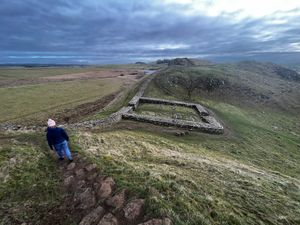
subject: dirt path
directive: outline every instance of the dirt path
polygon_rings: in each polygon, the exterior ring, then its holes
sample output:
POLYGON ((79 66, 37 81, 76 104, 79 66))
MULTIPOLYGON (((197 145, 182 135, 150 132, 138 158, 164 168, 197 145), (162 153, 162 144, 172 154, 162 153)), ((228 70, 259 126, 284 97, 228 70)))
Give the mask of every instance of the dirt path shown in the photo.
POLYGON ((96 165, 87 163, 79 155, 75 155, 72 164, 65 161, 58 161, 58 165, 60 172, 64 179, 63 183, 64 187, 63 190, 67 194, 62 205, 58 208, 53 208, 41 222, 41 224, 64 224, 64 218, 71 218, 76 224, 83 225, 170 225, 171 221, 167 218, 159 219, 153 219, 145 218, 145 200, 137 198, 128 199, 129 191, 125 189, 123 190, 117 191, 117 185, 113 178, 104 175, 98 170, 96 165))

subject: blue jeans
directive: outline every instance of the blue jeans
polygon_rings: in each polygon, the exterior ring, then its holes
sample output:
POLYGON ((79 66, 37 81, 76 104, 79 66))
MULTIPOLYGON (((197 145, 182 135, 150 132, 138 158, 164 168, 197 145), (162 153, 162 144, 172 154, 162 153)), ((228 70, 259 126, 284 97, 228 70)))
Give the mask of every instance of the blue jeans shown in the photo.
POLYGON ((72 160, 72 158, 70 150, 68 146, 68 142, 66 140, 61 143, 54 145, 56 152, 59 158, 62 158, 60 159, 64 158, 64 155, 66 155, 69 160, 72 160))

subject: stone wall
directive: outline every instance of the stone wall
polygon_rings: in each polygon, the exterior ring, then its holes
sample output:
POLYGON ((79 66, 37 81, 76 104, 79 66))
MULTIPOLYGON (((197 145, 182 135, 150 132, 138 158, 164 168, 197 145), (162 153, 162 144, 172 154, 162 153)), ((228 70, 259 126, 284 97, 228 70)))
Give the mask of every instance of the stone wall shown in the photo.
POLYGON ((126 112, 120 112, 122 118, 124 119, 133 120, 137 121, 150 123, 158 125, 171 126, 181 127, 182 128, 193 129, 208 133, 217 134, 221 134, 225 131, 223 127, 203 106, 199 104, 179 101, 170 100, 153 98, 146 97, 142 97, 147 87, 151 81, 155 77, 153 76, 142 84, 139 90, 129 103, 128 106, 131 108, 126 112), (138 107, 140 103, 158 104, 169 105, 173 105, 191 108, 195 109, 199 116, 202 120, 202 122, 196 122, 190 121, 165 118, 148 116, 143 115, 139 115, 134 112, 138 107))
POLYGON ((128 107, 123 107, 118 111, 103 119, 97 120, 83 121, 85 122, 76 123, 68 125, 67 126, 67 127, 72 128, 82 127, 89 128, 97 126, 105 127, 121 121, 122 119, 122 115, 128 113, 129 113, 134 109, 130 106, 126 106, 128 107))
POLYGON ((138 115, 134 113, 126 113, 122 115, 122 119, 127 119, 141 122, 145 122, 158 125, 168 126, 172 126, 189 129, 192 129, 208 133, 217 134, 222 134, 224 129, 223 128, 219 123, 214 123, 194 122, 190 121, 173 119, 156 117, 140 115, 138 115))
POLYGON ((135 110, 137 108, 141 97, 143 96, 145 91, 149 84, 153 79, 154 77, 154 73, 153 73, 150 78, 149 78, 145 81, 143 83, 140 87, 137 93, 136 94, 131 100, 128 104, 128 106, 134 107, 132 108, 135 110))
POLYGON ((201 117, 202 116, 208 116, 209 114, 208 112, 202 105, 193 103, 178 101, 169 100, 153 98, 141 97, 139 99, 139 103, 146 103, 155 104, 172 105, 181 106, 195 109, 201 117))

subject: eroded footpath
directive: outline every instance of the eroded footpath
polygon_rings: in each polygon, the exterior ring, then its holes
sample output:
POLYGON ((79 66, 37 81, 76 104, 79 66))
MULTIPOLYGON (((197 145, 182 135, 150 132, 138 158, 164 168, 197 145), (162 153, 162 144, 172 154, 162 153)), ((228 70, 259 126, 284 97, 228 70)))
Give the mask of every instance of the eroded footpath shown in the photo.
POLYGON ((61 161, 58 162, 59 169, 63 179, 64 190, 67 194, 65 199, 60 207, 56 208, 49 212, 47 220, 49 222, 57 220, 57 215, 60 215, 62 211, 65 216, 70 216, 78 225, 171 225, 171 220, 167 218, 154 218, 156 219, 147 218, 145 213, 146 211, 145 200, 140 198, 131 197, 128 189, 119 190, 116 183, 113 178, 103 174, 98 170, 96 165, 87 163, 83 158, 76 154, 72 163, 61 161))

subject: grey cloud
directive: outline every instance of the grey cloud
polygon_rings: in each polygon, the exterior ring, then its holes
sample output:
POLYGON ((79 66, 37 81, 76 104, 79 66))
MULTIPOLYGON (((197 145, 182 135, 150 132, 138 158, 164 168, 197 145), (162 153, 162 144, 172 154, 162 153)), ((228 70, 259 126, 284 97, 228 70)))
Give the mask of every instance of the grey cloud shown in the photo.
POLYGON ((55 56, 66 56, 58 59, 65 62, 76 62, 80 61, 93 62, 100 62, 124 58, 134 60, 140 58, 151 58, 201 55, 202 54, 229 54, 274 51, 280 46, 284 48, 292 43, 300 43, 298 21, 300 21, 300 15, 295 14, 299 9, 287 13, 288 23, 279 25, 269 23, 276 19, 284 18, 284 12, 279 12, 273 15, 260 19, 247 18, 241 21, 235 20, 239 13, 223 14, 218 17, 210 17, 203 15, 186 16, 180 13, 184 6, 162 7, 158 1, 139 1, 135 0, 127 1, 116 0, 112 1, 74 0, 25 0, 21 1, 13 0, 2 0, 0 11, 0 62, 19 61, 24 60, 45 62, 47 59, 53 63, 55 56), (187 47, 175 49, 165 49, 156 47, 164 44, 169 45, 182 45, 187 47), (258 35, 266 31, 272 32, 271 38, 264 40, 258 35))

